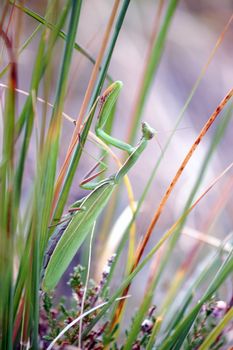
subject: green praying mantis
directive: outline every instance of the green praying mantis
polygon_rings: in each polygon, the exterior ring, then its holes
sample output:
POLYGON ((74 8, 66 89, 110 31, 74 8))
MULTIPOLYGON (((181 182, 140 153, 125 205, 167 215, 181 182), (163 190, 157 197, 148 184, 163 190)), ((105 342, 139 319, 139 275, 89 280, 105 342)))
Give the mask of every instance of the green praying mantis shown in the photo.
POLYGON ((133 166, 147 145, 148 141, 153 138, 155 131, 145 122, 142 123, 142 135, 138 144, 134 147, 111 136, 104 131, 107 120, 113 107, 116 102, 122 87, 122 82, 116 81, 107 88, 100 99, 100 108, 95 129, 97 136, 102 139, 105 143, 110 144, 122 150, 126 151, 129 155, 122 167, 113 175, 97 183, 85 183, 82 187, 92 191, 88 195, 73 204, 70 208, 69 213, 65 216, 63 221, 57 226, 49 241, 48 247, 45 254, 42 278, 42 291, 49 291, 54 289, 76 253, 91 230, 95 222, 107 204, 115 188, 133 166))

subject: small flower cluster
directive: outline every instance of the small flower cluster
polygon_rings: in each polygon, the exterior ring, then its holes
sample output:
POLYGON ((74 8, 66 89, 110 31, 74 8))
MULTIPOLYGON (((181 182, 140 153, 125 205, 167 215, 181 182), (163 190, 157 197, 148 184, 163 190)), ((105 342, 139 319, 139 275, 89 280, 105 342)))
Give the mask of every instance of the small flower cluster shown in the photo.
MULTIPOLYGON (((227 303, 221 300, 217 300, 214 296, 211 300, 203 305, 199 313, 185 344, 185 349, 191 349, 195 350, 198 349, 208 335, 216 326, 224 315, 227 309, 227 303)), ((212 350, 216 350, 221 349, 226 342, 226 339, 224 333, 221 333, 214 343, 210 348, 212 350)))
MULTIPOLYGON (((81 315, 81 313, 91 309, 106 300, 108 293, 107 282, 115 256, 112 256, 108 261, 106 266, 103 271, 101 280, 98 284, 92 280, 89 281, 86 292, 85 291, 85 268, 79 265, 75 267, 70 277, 68 284, 72 290, 73 299, 69 300, 70 309, 67 308, 68 300, 65 298, 61 299, 57 307, 53 307, 53 296, 46 293, 43 295, 41 304, 39 330, 40 342, 40 349, 46 349, 51 341, 65 328, 65 326, 81 315), (84 306, 83 304, 82 306, 84 294, 85 294, 84 306)), ((82 349, 89 350, 99 350, 103 349, 103 334, 108 323, 107 322, 91 330, 82 342, 82 349)), ((79 349, 77 347, 79 336, 79 322, 78 322, 64 334, 64 335, 58 342, 54 349, 69 349, 70 346, 77 345, 72 348, 79 349)), ((96 310, 85 317, 82 322, 82 332, 87 328, 96 317, 99 311, 96 310)))
POLYGON ((132 347, 132 350, 140 350, 145 349, 147 345, 150 338, 153 327, 156 321, 156 319, 154 315, 156 308, 155 306, 152 306, 149 310, 147 317, 142 323, 141 326, 141 330, 138 336, 138 338, 132 347))

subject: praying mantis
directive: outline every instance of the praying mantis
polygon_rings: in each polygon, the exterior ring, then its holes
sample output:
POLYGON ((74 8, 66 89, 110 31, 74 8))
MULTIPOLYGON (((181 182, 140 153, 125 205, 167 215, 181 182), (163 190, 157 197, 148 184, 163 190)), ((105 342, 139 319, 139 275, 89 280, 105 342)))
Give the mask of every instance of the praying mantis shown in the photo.
POLYGON ((121 81, 116 81, 107 88, 100 99, 100 108, 95 129, 97 136, 107 143, 127 152, 129 156, 121 167, 116 173, 109 177, 96 183, 91 182, 83 184, 82 187, 92 191, 88 195, 73 204, 70 208, 69 212, 62 221, 56 228, 50 239, 44 260, 42 278, 42 291, 49 291, 54 289, 76 253, 87 236, 90 232, 95 222, 106 206, 113 192, 123 178, 133 166, 146 147, 149 140, 153 138, 156 131, 145 122, 142 123, 142 135, 138 144, 134 147, 107 134, 104 130, 107 120, 113 107, 116 102, 123 85, 121 81))

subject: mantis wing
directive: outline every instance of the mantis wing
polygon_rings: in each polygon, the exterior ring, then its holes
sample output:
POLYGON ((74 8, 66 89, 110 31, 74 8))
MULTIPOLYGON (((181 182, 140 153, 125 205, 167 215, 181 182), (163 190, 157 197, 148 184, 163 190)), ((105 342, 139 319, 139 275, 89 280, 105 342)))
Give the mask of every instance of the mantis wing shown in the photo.
POLYGON ((114 180, 108 180, 100 185, 87 196, 80 207, 84 209, 74 215, 56 246, 47 265, 42 283, 42 289, 45 291, 49 291, 55 288, 60 279, 70 263, 75 254, 91 230, 95 220, 97 219, 106 205, 116 185, 114 180))

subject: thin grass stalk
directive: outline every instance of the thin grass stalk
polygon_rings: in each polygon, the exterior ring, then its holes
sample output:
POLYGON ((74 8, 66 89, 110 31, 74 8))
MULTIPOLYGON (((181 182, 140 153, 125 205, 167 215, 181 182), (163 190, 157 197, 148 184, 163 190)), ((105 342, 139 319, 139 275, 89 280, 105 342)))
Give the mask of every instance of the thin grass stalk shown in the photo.
MULTIPOLYGON (((140 85, 139 90, 136 101, 131 118, 131 122, 130 129, 128 132, 128 137, 127 139, 129 143, 134 143, 136 135, 147 97, 156 73, 163 53, 166 40, 169 28, 176 9, 178 4, 179 0, 170 0, 168 4, 165 16, 158 35, 156 35, 157 27, 157 23, 153 34, 153 43, 149 50, 147 58, 145 67, 143 71, 143 79, 140 85)), ((160 16, 160 6, 158 12, 158 16, 160 16)), ((157 22, 157 17, 155 21, 157 22)))
POLYGON ((152 330, 150 338, 146 347, 146 350, 152 350, 153 348, 156 337, 160 329, 161 325, 161 324, 163 320, 161 316, 160 316, 158 317, 157 317, 154 325, 152 330))
POLYGON ((30 293, 30 284, 29 287, 26 283, 25 293, 24 297, 25 302, 23 305, 23 309, 22 320, 20 320, 22 324, 21 324, 20 343, 20 350, 27 349, 29 341, 29 320, 30 308, 29 310, 30 304, 30 299, 29 301, 30 293))
MULTIPOLYGON (((0 26, 2 29, 4 26, 4 22, 7 17, 8 7, 9 7, 9 3, 7 2, 4 7, 3 12, 1 19, 0 26)), ((9 16, 8 21, 6 27, 5 25, 6 29, 4 31, 7 37, 8 36, 9 38, 8 32, 10 25, 10 24, 12 20, 14 9, 14 7, 12 7, 9 16)), ((3 42, 0 53, 0 57, 4 56, 3 55, 4 49, 4 44, 3 42)))
POLYGON ((2 285, 0 295, 0 324, 2 331, 0 342, 2 349, 8 349, 12 347, 12 331, 13 301, 13 261, 12 257, 14 256, 14 240, 16 223, 14 197, 14 153, 15 117, 15 89, 17 85, 17 67, 12 43, 5 31, 0 26, 0 35, 4 41, 7 49, 11 66, 9 78, 9 88, 6 99, 4 114, 3 156, 2 163, 0 170, 0 197, 1 201, 0 218, 1 225, 0 230, 1 237, 0 258, 0 269, 1 283, 2 285))

